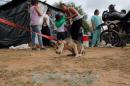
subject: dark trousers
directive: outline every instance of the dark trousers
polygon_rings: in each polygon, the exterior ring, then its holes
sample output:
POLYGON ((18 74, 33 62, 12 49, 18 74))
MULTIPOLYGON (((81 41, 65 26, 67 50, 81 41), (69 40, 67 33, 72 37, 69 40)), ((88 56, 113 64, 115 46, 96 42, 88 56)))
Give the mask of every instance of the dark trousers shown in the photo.
POLYGON ((65 32, 58 32, 57 35, 57 40, 64 40, 65 38, 65 32))
MULTIPOLYGON (((41 32, 42 32, 42 34, 50 36, 51 34, 50 35, 50 30, 48 26, 44 27, 43 25, 41 32)), ((42 39, 43 41, 43 45, 46 46, 50 46, 50 40, 46 38, 43 37, 42 39)))
POLYGON ((71 36, 73 40, 76 40, 80 42, 81 40, 80 38, 79 40, 80 34, 80 29, 82 25, 82 19, 80 19, 75 21, 74 21, 72 25, 70 30, 71 36))

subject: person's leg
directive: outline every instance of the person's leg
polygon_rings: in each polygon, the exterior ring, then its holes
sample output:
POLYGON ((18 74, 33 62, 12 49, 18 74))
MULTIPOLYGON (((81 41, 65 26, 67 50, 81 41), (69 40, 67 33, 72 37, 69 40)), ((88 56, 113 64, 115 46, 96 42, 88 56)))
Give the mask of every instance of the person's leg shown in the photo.
POLYGON ((79 41, 79 33, 82 23, 82 19, 79 20, 75 21, 74 21, 72 25, 71 30, 72 39, 79 41))
POLYGON ((96 45, 97 41, 97 31, 94 31, 92 37, 92 42, 91 47, 94 47, 96 45))
MULTIPOLYGON (((44 46, 47 46, 48 41, 47 38, 44 38, 44 46)), ((47 35, 47 28, 43 28, 45 29, 44 32, 45 30, 44 35, 47 35)))
POLYGON ((36 34, 34 33, 35 31, 35 26, 31 26, 32 33, 31 34, 32 45, 33 49, 36 45, 35 40, 36 34))
POLYGON ((74 44, 73 47, 75 53, 75 57, 79 57, 80 56, 78 50, 78 48, 76 44, 74 44))
MULTIPOLYGON (((42 34, 46 34, 46 27, 42 27, 42 31, 41 29, 42 34)), ((46 38, 42 37, 43 45, 46 46, 46 38)))
MULTIPOLYGON (((43 27, 42 32, 42 34, 49 36, 50 36, 50 31, 49 27, 43 27)), ((44 43, 42 44, 45 46, 49 46, 50 44, 50 40, 46 38, 43 38, 44 43)))
POLYGON ((74 21, 71 27, 70 32, 70 33, 73 40, 76 40, 76 32, 75 27, 76 29, 75 25, 76 25, 74 21))
POLYGON ((78 40, 82 45, 83 41, 82 43, 83 33, 79 33, 78 40))
POLYGON ((65 33, 65 38, 67 38, 68 32, 67 26, 65 26, 64 29, 65 30, 64 35, 65 33))
POLYGON ((96 46, 98 46, 100 42, 100 39, 101 29, 98 29, 97 32, 97 42, 96 46))
POLYGON ((51 28, 53 27, 49 27, 50 32, 50 36, 53 36, 53 30, 55 30, 51 28))
MULTIPOLYGON (((43 44, 42 37, 43 36, 37 35, 40 48, 43 48, 43 44)), ((41 32, 42 26, 37 25, 36 30, 36 32, 41 34, 41 32)))
POLYGON ((78 27, 77 25, 78 31, 78 35, 77 33, 78 40, 81 44, 82 43, 82 39, 83 35, 81 27, 82 25, 82 19, 81 19, 79 20, 78 21, 78 27))
POLYGON ((68 24, 67 31, 67 38, 70 38, 71 36, 71 27, 73 26, 69 25, 68 24))
POLYGON ((64 40, 65 40, 65 32, 61 32, 61 39, 64 40))
POLYGON ((57 40, 60 40, 60 32, 58 32, 57 35, 57 40))
MULTIPOLYGON (((50 30, 48 26, 47 28, 47 34, 45 35, 51 36, 50 30)), ((47 39, 47 46, 50 46, 50 41, 51 40, 47 39)))

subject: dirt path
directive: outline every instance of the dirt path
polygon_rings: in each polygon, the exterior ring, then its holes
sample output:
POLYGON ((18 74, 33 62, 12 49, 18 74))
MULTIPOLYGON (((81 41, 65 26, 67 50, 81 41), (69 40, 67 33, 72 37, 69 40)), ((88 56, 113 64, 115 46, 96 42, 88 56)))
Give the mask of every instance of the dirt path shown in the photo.
POLYGON ((124 48, 92 48, 86 49, 86 52, 85 56, 79 58, 69 57, 66 55, 70 52, 65 52, 64 55, 57 55, 53 49, 50 49, 46 51, 41 51, 21 50, 13 50, 1 49, 0 52, 0 86, 130 86, 130 47, 126 47, 124 48))

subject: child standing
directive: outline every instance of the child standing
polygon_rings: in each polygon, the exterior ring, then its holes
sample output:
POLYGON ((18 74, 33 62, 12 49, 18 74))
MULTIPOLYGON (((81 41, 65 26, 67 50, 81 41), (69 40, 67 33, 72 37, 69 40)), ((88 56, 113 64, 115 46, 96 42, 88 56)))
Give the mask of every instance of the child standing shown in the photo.
MULTIPOLYGON (((50 36, 51 35, 50 30, 50 21, 51 11, 49 10, 46 11, 48 12, 44 15, 43 19, 43 23, 42 30, 41 29, 42 34, 50 36)), ((48 46, 49 48, 50 44, 50 40, 46 38, 42 38, 43 42, 44 40, 43 45, 47 47, 48 46)))
POLYGON ((62 15, 58 14, 54 17, 56 18, 55 23, 55 24, 57 28, 57 40, 64 40, 65 38, 65 16, 60 16, 62 15))

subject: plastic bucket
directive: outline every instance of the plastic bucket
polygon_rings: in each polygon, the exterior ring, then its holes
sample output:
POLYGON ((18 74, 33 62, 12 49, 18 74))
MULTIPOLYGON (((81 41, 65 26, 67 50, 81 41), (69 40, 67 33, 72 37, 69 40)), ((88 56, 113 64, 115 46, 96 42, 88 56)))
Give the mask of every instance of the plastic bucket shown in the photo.
POLYGON ((89 47, 89 36, 87 35, 83 35, 82 39, 83 43, 83 44, 85 47, 89 47))

